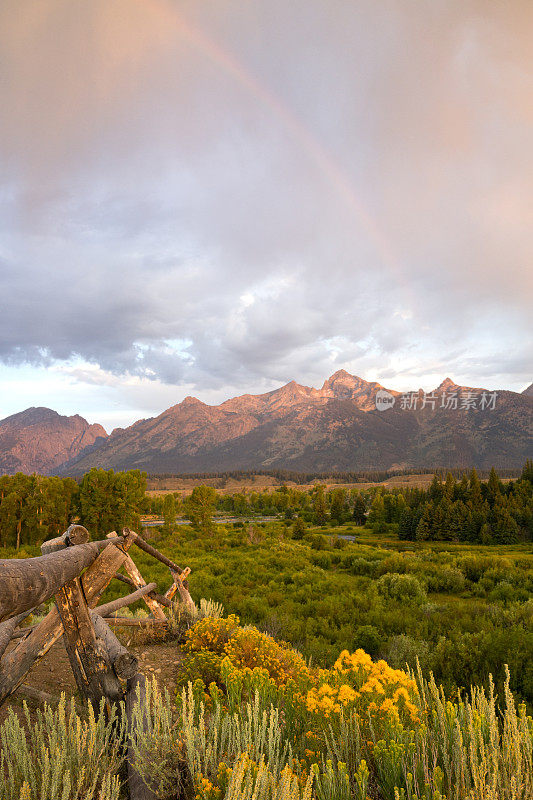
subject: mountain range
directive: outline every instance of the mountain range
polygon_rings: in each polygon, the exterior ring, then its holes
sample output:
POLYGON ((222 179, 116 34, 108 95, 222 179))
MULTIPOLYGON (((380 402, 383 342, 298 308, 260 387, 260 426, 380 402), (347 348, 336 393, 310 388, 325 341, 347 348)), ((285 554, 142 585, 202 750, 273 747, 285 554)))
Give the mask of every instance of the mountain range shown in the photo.
POLYGON ((517 468, 532 454, 533 384, 522 393, 458 386, 448 377, 428 396, 421 390, 403 394, 340 370, 327 379, 320 389, 304 386, 293 381, 273 391, 258 395, 245 394, 212 407, 191 396, 153 418, 140 420, 125 429, 117 428, 108 436, 101 425, 90 425, 80 416, 65 417, 47 408, 31 408, 0 421, 0 474, 35 471, 44 474, 81 475, 93 466, 123 470, 137 468, 153 473, 219 472, 240 469, 285 469, 307 471, 343 471, 440 467, 517 468))
POLYGON ((48 408, 36 408, 32 407, 8 417, 0 422, 0 474, 12 474, 16 472, 50 474, 63 465, 69 462, 96 442, 103 443, 109 436, 100 424, 90 424, 79 415, 63 416, 48 408))

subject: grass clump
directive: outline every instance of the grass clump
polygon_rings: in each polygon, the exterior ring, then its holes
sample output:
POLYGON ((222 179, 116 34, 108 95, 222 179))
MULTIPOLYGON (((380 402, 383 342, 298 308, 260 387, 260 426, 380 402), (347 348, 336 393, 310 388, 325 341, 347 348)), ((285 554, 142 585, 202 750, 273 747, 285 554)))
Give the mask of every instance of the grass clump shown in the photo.
POLYGON ((67 701, 63 693, 56 709, 46 705, 33 720, 25 702, 23 706, 23 723, 11 709, 0 729, 0 740, 2 751, 0 758, 0 777, 2 781, 2 800, 49 800, 119 800, 120 782, 117 774, 122 762, 122 743, 124 736, 124 724, 116 709, 112 709, 106 718, 103 702, 96 716, 90 703, 83 718, 77 713, 74 700, 67 701))

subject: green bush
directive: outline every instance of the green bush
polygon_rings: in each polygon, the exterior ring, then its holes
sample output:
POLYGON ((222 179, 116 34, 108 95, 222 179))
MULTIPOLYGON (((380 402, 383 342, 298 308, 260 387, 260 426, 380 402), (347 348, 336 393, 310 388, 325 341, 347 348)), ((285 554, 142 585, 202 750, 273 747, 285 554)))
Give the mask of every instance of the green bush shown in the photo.
POLYGON ((380 650, 383 638, 376 627, 372 625, 365 625, 357 627, 353 642, 353 649, 355 650, 360 648, 372 656, 376 655, 380 650))
POLYGON ((178 672, 178 686, 186 686, 189 681, 193 683, 200 678, 207 686, 213 682, 218 684, 220 681, 220 670, 222 661, 225 656, 205 649, 202 649, 196 652, 187 653, 179 663, 178 672))
POLYGON ((466 583, 465 575, 456 567, 444 567, 436 570, 433 574, 428 574, 427 579, 427 587, 429 591, 434 592, 457 593, 461 592, 465 589, 466 583))
POLYGON ((393 600, 404 603, 420 603, 424 601, 426 597, 425 591, 416 577, 407 574, 401 575, 394 573, 387 573, 379 578, 376 583, 376 587, 379 594, 386 599, 393 600))

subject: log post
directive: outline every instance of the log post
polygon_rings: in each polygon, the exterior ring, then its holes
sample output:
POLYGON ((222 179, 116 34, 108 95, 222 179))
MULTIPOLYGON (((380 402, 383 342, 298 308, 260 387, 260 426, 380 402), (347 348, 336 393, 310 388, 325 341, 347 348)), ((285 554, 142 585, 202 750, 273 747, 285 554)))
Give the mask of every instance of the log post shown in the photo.
POLYGON ((98 643, 90 612, 83 594, 79 580, 75 579, 59 590, 55 596, 56 605, 63 624, 65 645, 80 694, 90 700, 97 708, 102 697, 112 701, 120 701, 123 696, 119 680, 114 673, 103 649, 98 643))
POLYGON ((97 639, 102 642, 102 646, 105 650, 115 673, 118 678, 127 679, 131 679, 136 675, 138 667, 138 661, 135 655, 131 653, 122 645, 103 619, 95 611, 91 611, 90 613, 97 639))
MULTIPOLYGON (((63 624, 65 645, 80 694, 91 701, 96 709, 103 695, 109 701, 120 701, 123 697, 119 680, 113 671, 104 644, 98 642, 90 612, 82 589, 80 580, 76 578, 63 586, 55 595, 55 602, 63 624)), ((66 556, 69 539, 68 532, 53 543, 58 552, 63 547, 62 553, 66 556)), ((43 548, 47 549, 50 545, 43 544, 43 548)), ((86 536, 82 530, 79 535, 86 536)))
POLYGON ((161 620, 156 620, 152 618, 141 618, 123 617, 117 615, 103 619, 110 627, 120 626, 138 628, 145 628, 157 630, 164 630, 168 627, 169 619, 161 620))
MULTIPOLYGON (((124 567, 134 582, 137 588, 142 588, 146 585, 144 580, 133 560, 128 554, 124 562, 124 567)), ((147 593, 143 598, 143 599, 155 619, 166 619, 166 616, 160 604, 147 593)))
POLYGON ((1 623, 0 624, 0 660, 6 650, 9 643, 13 636, 16 627, 28 616, 30 612, 26 611, 1 623))
MULTIPOLYGON (((162 595, 158 593, 154 590, 150 590, 147 594, 148 594, 161 605, 171 608, 172 604, 166 593, 162 595)), ((130 577, 119 574, 121 573, 116 573, 114 577, 116 579, 127 584, 135 589, 136 589, 136 584, 130 577)), ((174 592, 176 589, 174 586, 174 592)), ((157 585, 154 586, 157 588, 157 585)))
POLYGON ((64 546, 82 544, 88 542, 90 537, 89 532, 84 526, 72 524, 61 536, 50 540, 47 540, 42 544, 41 549, 42 553, 45 554, 64 549, 64 546))
POLYGON ((133 535, 135 544, 145 552, 169 567, 171 571, 180 574, 184 571, 180 567, 159 551, 154 547, 148 543, 139 535, 135 533, 133 535))
POLYGON ((114 574, 114 578, 124 583, 125 583, 134 588, 136 588, 135 585, 134 581, 128 576, 123 575, 119 573, 114 574))
POLYGON ((43 704, 54 705, 58 703, 60 698, 53 695, 47 692, 25 684, 21 684, 18 688, 19 693, 24 695, 34 702, 43 704))
MULTIPOLYGON (((130 555, 128 553, 123 563, 123 566, 137 589, 143 588, 146 584, 141 574, 130 555)), ((143 599, 155 619, 166 619, 166 616, 160 604, 148 594, 143 597, 143 599)), ((132 537, 133 541, 136 541, 137 535, 132 532, 128 532, 132 537)), ((113 533, 107 535, 109 536, 116 535, 113 533)))
MULTIPOLYGON (((172 601, 175 594, 178 589, 178 585, 176 581, 174 581, 174 574, 169 567, 173 581, 171 585, 164 594, 164 598, 168 600, 172 601)), ((180 576, 182 581, 190 574, 190 568, 186 567, 182 572, 180 576)), ((188 584, 186 584, 186 585, 188 589, 188 584)))
MULTIPOLYGON (((146 628, 164 629, 168 624, 168 619, 162 620, 156 620, 152 618, 143 618, 123 617, 116 615, 103 617, 104 621, 110 626, 114 627, 119 626, 146 628)), ((35 630, 39 626, 35 625, 21 630, 15 631, 12 637, 13 640, 25 637, 31 632, 35 630)), ((99 606, 95 611, 98 611, 99 606)))
MULTIPOLYGON (((62 623, 55 606, 45 618, 12 649, 9 653, 5 654, 0 665, 0 705, 20 684, 31 667, 44 656, 63 633, 62 623)), ((81 580, 85 596, 89 607, 94 606, 117 570, 121 568, 132 541, 126 534, 122 541, 111 542, 85 572, 81 580)), ((73 551, 78 548, 68 548, 73 551)), ((79 545, 85 547, 91 545, 79 545)))
POLYGON ((24 559, 0 559, 0 622, 37 606, 54 596, 59 588, 69 581, 80 575, 82 571, 96 560, 100 552, 109 545, 109 541, 104 541, 82 544, 71 547, 64 551, 58 551, 34 558, 24 559))
POLYGON ((181 601, 186 608, 192 611, 196 611, 196 607, 194 602, 188 590, 188 582, 182 579, 182 575, 178 574, 177 572, 171 571, 173 578, 178 590, 180 597, 181 601))

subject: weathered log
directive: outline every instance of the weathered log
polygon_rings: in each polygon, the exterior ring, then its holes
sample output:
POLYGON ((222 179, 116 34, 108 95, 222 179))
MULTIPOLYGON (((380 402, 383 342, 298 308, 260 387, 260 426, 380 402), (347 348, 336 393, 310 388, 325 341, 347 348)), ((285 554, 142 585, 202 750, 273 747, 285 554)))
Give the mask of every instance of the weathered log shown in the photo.
MULTIPOLYGON (((172 606, 171 599, 177 588, 173 584, 163 596, 154 590, 151 590, 148 594, 161 605, 171 608, 172 606), (168 597, 168 593, 172 588, 172 593, 168 597)), ((120 573, 116 573, 114 577, 122 582, 123 582, 136 589, 137 585, 134 580, 133 580, 128 576, 121 575, 120 573)))
POLYGON ((140 535, 135 533, 134 536, 134 543, 141 549, 167 566, 173 572, 181 574, 184 570, 151 545, 144 540, 140 535))
POLYGON ((152 593, 157 587, 157 583, 151 583, 125 596, 100 606, 95 607, 95 611, 100 617, 104 617, 112 615, 119 609, 130 605, 143 597, 145 594, 152 593))
POLYGON ((77 576, 97 559, 99 553, 110 544, 107 540, 68 547, 68 549, 29 559, 0 559, 0 622, 31 609, 52 597, 60 587, 77 576))
POLYGON ((42 545, 41 548, 42 553, 45 554, 59 550, 64 549, 65 546, 83 544, 88 542, 90 537, 88 530, 84 526, 72 524, 60 537, 45 541, 42 545))
MULTIPOLYGON (((134 562, 131 556, 127 555, 123 565, 125 569, 134 582, 137 588, 143 588, 146 584, 140 572, 134 562)), ((166 619, 166 616, 161 605, 152 597, 147 593, 143 598, 143 600, 149 609, 155 619, 166 619)))
POLYGON ((177 590, 177 586, 176 582, 173 581, 171 585, 166 591, 164 595, 165 599, 172 601, 173 598, 177 590))
POLYGON ((134 627, 163 628, 167 627, 169 623, 168 619, 162 620, 150 618, 142 618, 122 617, 117 615, 117 616, 103 618, 108 625, 112 626, 119 625, 117 626, 134 627))
MULTIPOLYGON (((174 578, 174 573, 171 568, 170 570, 173 581, 171 585, 164 594, 164 598, 171 601, 178 589, 178 582, 174 578)), ((188 590, 188 583, 183 580, 190 574, 190 568, 186 567, 182 572, 180 576, 181 579, 184 583, 185 586, 188 590)))
POLYGON ((135 588, 135 582, 128 576, 123 575, 119 573, 114 574, 114 578, 120 581, 125 583, 134 588, 135 588))
MULTIPOLYGON (((102 617, 108 625, 114 625, 130 627, 164 627, 168 625, 168 619, 163 620, 150 618, 145 618, 123 617, 117 614, 108 615, 102 617)), ((14 632, 11 639, 19 639, 25 637, 39 626, 35 625, 23 628, 14 632)), ((98 613, 103 606, 98 606, 93 610, 98 613)), ((63 632, 61 632, 58 638, 61 638, 63 632)))
POLYGON ((187 581, 182 580, 181 575, 171 570, 174 581, 177 586, 181 601, 185 607, 192 611, 196 611, 196 607, 194 602, 188 590, 188 585, 187 581))
MULTIPOLYGON (((53 608, 46 617, 9 652, 5 655, 0 664, 0 705, 20 684, 31 667, 43 657, 63 633, 62 624, 57 609, 53 608)), ((132 541, 127 535, 121 540, 111 541, 111 546, 106 548, 86 571, 81 580, 87 602, 90 607, 96 605, 100 596, 105 589, 115 573, 121 566, 132 541)))
POLYGON ((1 623, 0 624, 0 660, 6 649, 13 636, 14 631, 15 633, 15 628, 29 615, 30 611, 26 611, 1 623))
POLYGON ((101 641, 106 651, 109 660, 117 677, 124 679, 129 679, 134 677, 138 669, 138 661, 135 655, 129 652, 119 641, 113 632, 102 618, 93 610, 91 613, 91 619, 93 623, 97 639, 101 641))
MULTIPOLYGON (((141 574, 130 555, 128 553, 123 563, 124 568, 133 582, 137 589, 144 587, 146 584, 141 574)), ((166 619, 163 609, 159 603, 148 594, 145 594, 143 599, 155 619, 166 619)), ((137 538, 137 534, 126 529, 124 530, 128 530, 128 534, 134 542, 137 538)), ((111 536, 112 534, 107 535, 111 536)))
MULTIPOLYGON (((106 700, 117 701, 123 699, 122 689, 118 677, 114 672, 104 642, 98 640, 91 615, 78 578, 66 584, 55 594, 55 600, 64 628, 64 642, 78 688, 82 697, 89 699, 97 709, 103 696, 106 700)), ((55 541, 54 545, 58 550, 69 546, 69 537, 66 535, 55 541)), ((82 531, 78 533, 83 537, 86 534, 82 531)), ((46 549, 47 545, 43 544, 42 549, 46 549)))
POLYGON ((97 709, 102 697, 114 702, 123 699, 122 689, 109 661, 105 649, 98 643, 91 615, 81 588, 79 580, 75 579, 60 589, 54 597, 62 621, 65 634, 64 641, 80 694, 90 700, 97 709))
MULTIPOLYGON (((128 748, 128 787, 130 800, 156 800, 156 795, 146 784, 138 772, 135 765, 135 757, 133 749, 130 744, 128 748)), ((126 702, 125 702, 129 733, 131 735, 132 729, 133 709, 138 702, 141 708, 146 704, 146 679, 141 673, 137 673, 127 684, 126 702)), ((145 719, 143 716, 144 727, 147 727, 145 719)))
MULTIPOLYGON (((22 638, 37 627, 37 624, 29 626, 14 631, 11 637, 11 640, 18 639, 22 638)), ((2 623, 3 625, 8 623, 2 623)), ((7 621, 10 622, 12 621, 7 621)))

